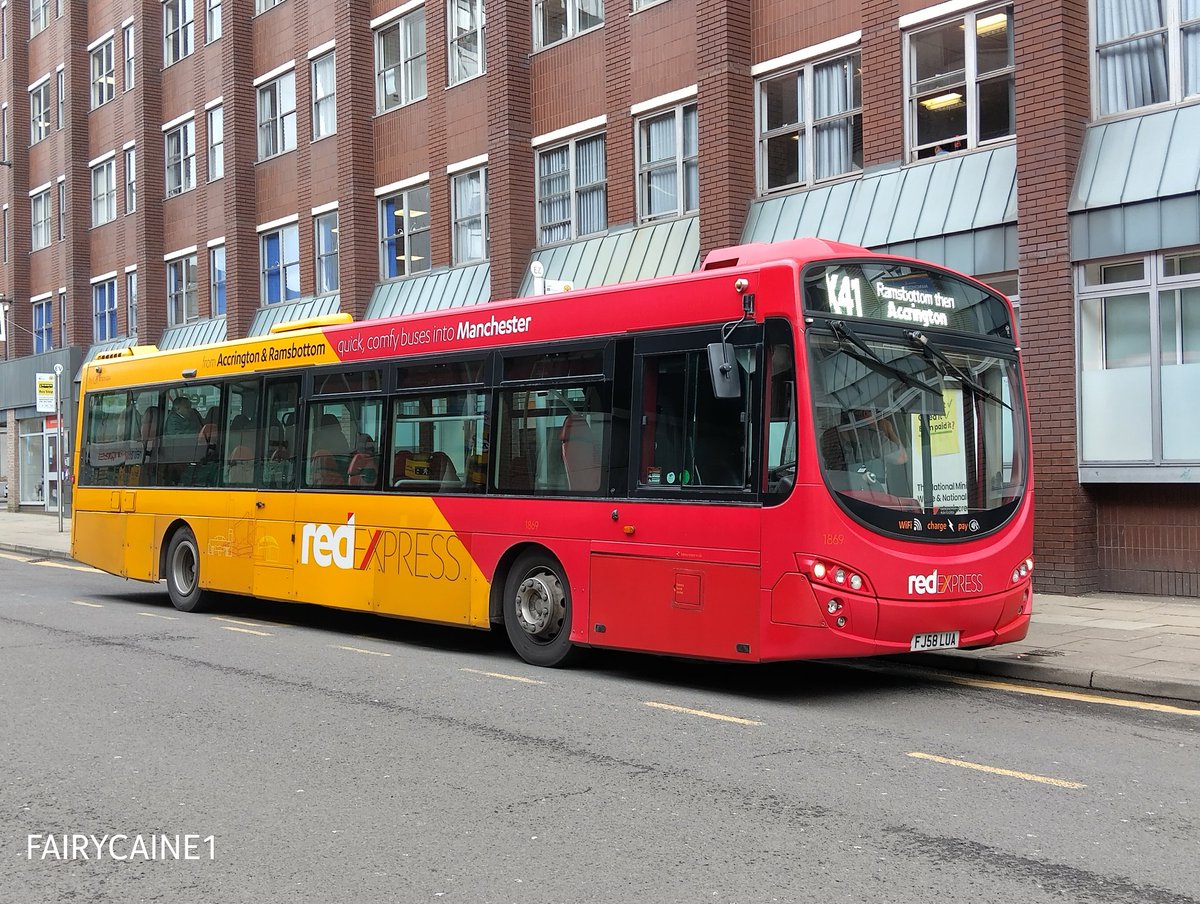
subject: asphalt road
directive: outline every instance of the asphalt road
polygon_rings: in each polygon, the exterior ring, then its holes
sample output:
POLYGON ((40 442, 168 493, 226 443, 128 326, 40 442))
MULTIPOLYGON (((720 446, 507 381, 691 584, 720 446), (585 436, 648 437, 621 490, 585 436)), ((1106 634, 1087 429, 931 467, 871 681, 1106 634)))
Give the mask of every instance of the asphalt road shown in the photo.
POLYGON ((910 670, 824 663, 742 667, 604 653, 569 671, 541 671, 520 663, 497 636, 285 605, 232 601, 216 614, 185 615, 170 608, 164 588, 131 583, 60 563, 30 563, 0 557, 0 902, 772 902, 1125 902, 1175 904, 1200 900, 1200 713, 1134 708, 958 684, 910 670), (195 835, 199 859, 112 859, 137 853, 128 840, 114 840, 87 861, 43 837, 195 835))

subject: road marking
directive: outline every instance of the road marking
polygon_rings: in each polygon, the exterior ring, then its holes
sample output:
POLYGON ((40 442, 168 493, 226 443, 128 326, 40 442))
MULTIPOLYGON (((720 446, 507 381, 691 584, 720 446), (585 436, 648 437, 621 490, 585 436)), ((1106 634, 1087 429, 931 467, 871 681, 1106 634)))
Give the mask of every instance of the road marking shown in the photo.
POLYGON ((224 622, 228 622, 234 624, 255 627, 260 627, 267 626, 263 623, 235 619, 221 616, 212 616, 212 619, 224 622))
POLYGON ((170 620, 178 620, 177 617, 161 615, 161 614, 145 612, 139 612, 138 614, 145 617, 150 617, 159 619, 170 620))
POLYGON ((257 631, 246 628, 243 628, 231 626, 221 626, 224 630, 228 630, 236 632, 249 634, 258 636, 269 637, 274 635, 266 632, 257 631))
POLYGON ((910 752, 907 756, 948 765, 1004 776, 1050 785, 1067 789, 1082 789, 1088 787, 1081 783, 979 764, 920 752, 910 752))
POLYGON ((370 650, 348 646, 334 645, 329 645, 336 649, 370 655, 386 657, 391 657, 391 653, 370 650))
POLYGON ((669 704, 651 701, 643 701, 644 705, 665 710, 739 724, 756 726, 765 724, 759 721, 715 713, 707 711, 682 707, 669 704))
POLYGON ((546 683, 540 680, 519 676, 487 671, 483 671, 470 668, 460 668, 460 671, 466 672, 483 676, 529 684, 540 685, 546 683))
POLYGON ((951 676, 946 676, 939 679, 948 682, 967 686, 1062 699, 1149 711, 1200 716, 1200 710, 1186 708, 1165 704, 1109 697, 1093 694, 1015 684, 1006 682, 983 679, 951 676))
POLYGON ((71 603, 75 605, 87 607, 92 608, 104 608, 104 606, 100 604, 76 600, 72 600, 71 603))
POLYGON ((37 561, 29 560, 29 563, 41 566, 62 569, 91 573, 100 573, 98 570, 88 566, 72 565, 60 562, 46 560, 44 561, 37 561))
POLYGON ((33 560, 27 557, 5 553, 0 553, 0 558, 3 558, 27 564, 33 561, 33 560))

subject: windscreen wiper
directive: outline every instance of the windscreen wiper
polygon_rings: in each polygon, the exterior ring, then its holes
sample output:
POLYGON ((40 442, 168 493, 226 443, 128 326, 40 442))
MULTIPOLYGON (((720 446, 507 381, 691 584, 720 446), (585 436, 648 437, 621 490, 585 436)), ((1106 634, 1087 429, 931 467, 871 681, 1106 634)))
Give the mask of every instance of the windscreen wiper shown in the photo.
POLYGON ((941 390, 928 384, 911 374, 882 359, 871 347, 846 324, 841 321, 830 321, 830 328, 839 343, 841 351, 873 370, 892 377, 909 386, 929 393, 941 399, 942 395, 941 390), (853 349, 847 347, 848 343, 853 349))
POLYGON ((979 395, 993 401, 1010 410, 1013 408, 1001 398, 986 388, 968 373, 953 362, 939 349, 931 344, 927 336, 918 330, 905 331, 905 337, 913 344, 918 347, 927 358, 936 366, 941 365, 938 369, 945 375, 947 370, 953 374, 963 384, 979 395))

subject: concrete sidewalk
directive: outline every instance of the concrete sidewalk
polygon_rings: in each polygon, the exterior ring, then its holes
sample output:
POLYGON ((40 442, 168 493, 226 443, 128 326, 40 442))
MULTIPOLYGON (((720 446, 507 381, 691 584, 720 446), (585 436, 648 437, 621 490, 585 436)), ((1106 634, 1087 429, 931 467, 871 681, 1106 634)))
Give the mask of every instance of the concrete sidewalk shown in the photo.
MULTIPOLYGON (((906 660, 953 671, 1024 679, 1100 691, 1114 691, 1200 703, 1200 598, 1144 598, 1122 595, 1096 595, 1077 597, 1035 594, 1032 626, 1025 641, 990 650, 912 654, 906 660)), ((70 521, 64 518, 64 531, 59 534, 57 515, 0 512, 0 549, 38 557, 69 558, 70 521)))

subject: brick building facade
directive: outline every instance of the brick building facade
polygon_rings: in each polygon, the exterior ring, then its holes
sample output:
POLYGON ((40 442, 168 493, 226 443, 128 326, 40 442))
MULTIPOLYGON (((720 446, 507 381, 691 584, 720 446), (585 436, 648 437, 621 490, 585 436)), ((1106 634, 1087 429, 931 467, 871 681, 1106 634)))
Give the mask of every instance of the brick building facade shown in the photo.
POLYGON ((707 251, 733 243, 814 234, 923 257, 986 278, 1018 298, 1029 383, 1038 498, 1036 553, 1042 591, 1105 590, 1200 595, 1200 435, 1182 401, 1200 389, 1200 164, 1169 141, 1197 123, 1200 77, 1184 65, 1200 33, 1181 0, 1137 6, 1136 29, 1105 0, 865 0, 857 5, 776 0, 538 0, 528 3, 272 0, 14 0, 3 7, 3 254, 0 289, 9 306, 0 391, 10 506, 45 503, 50 474, 36 474, 48 438, 27 377, 92 350, 136 341, 172 347, 263 332, 274 321, 339 309, 359 318, 528 294, 531 261, 542 261, 547 276, 585 286, 694 268, 707 251), (1162 77, 1133 85, 1120 59, 1159 63, 1134 34, 1162 35, 1162 77))

